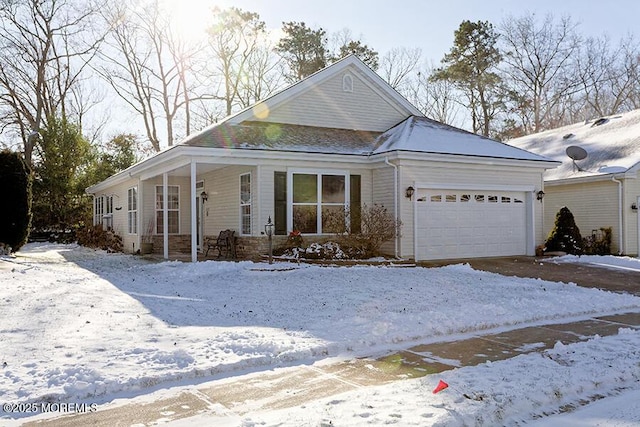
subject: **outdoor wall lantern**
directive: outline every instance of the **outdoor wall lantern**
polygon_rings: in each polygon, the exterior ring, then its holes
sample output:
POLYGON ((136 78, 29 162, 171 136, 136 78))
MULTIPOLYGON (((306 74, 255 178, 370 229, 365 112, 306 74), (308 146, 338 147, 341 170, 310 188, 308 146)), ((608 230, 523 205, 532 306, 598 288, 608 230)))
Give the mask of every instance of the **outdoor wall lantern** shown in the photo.
POLYGON ((407 187, 405 195, 407 195, 405 196, 411 200, 415 192, 415 190, 413 186, 408 186, 410 187, 407 187))
POLYGON ((274 225, 272 221, 271 216, 269 216, 268 219, 267 223, 264 227, 265 231, 265 233, 268 237, 268 260, 269 264, 272 264, 273 260, 272 253, 272 238, 274 229, 274 225))
POLYGON ((200 195, 201 199, 203 203, 207 201, 208 199, 208 194, 205 192, 207 191, 203 191, 200 195))
POLYGON ((536 193, 536 197, 538 201, 542 202, 543 199, 545 195, 544 191, 541 190, 536 193))
POLYGON ((632 203, 631 208, 634 211, 638 211, 638 205, 636 203, 632 203))

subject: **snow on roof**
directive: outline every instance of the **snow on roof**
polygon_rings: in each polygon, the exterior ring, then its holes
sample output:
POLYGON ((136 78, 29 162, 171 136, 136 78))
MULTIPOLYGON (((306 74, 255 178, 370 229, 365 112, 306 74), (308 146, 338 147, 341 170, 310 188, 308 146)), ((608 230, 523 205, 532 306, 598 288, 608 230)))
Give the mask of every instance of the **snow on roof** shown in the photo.
POLYGON ((383 153, 397 150, 405 151, 472 156, 496 158, 541 161, 549 161, 550 159, 491 139, 456 128, 424 117, 417 117, 413 116, 386 132, 378 138, 378 145, 373 154, 383 153))
POLYGON ((508 141, 510 145, 533 152, 563 163, 560 167, 546 171, 544 177, 546 181, 551 181, 564 179, 606 175, 624 172, 640 163, 640 109, 622 114, 618 114, 586 121, 539 133, 518 138, 508 141), (574 162, 566 153, 566 149, 571 146, 579 146, 587 152, 587 158, 574 162))

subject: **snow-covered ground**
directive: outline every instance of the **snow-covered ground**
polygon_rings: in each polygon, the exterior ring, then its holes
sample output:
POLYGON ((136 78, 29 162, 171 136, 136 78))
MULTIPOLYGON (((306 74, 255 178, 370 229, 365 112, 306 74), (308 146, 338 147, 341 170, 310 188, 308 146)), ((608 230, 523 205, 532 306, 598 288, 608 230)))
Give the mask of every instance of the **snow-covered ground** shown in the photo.
MULTIPOLYGON (((156 384, 168 385, 317 360, 328 357, 364 355, 392 348, 443 340, 448 335, 522 327, 529 324, 561 322, 601 314, 640 310, 640 298, 558 283, 502 276, 457 265, 434 269, 389 267, 325 267, 305 265, 267 265, 248 262, 152 263, 131 255, 109 254, 71 245, 30 244, 0 268, 0 402, 107 402, 114 396, 143 394, 156 384)), ((640 333, 625 328, 620 335, 555 348, 541 355, 531 354, 500 362, 446 372, 440 376, 452 386, 435 396, 431 392, 437 380, 434 376, 361 390, 346 398, 335 398, 280 412, 253 414, 238 421, 246 425, 286 421, 285 425, 316 425, 324 420, 350 425, 394 422, 403 425, 449 425, 509 423, 524 422, 567 405, 640 387, 640 333), (461 389, 473 399, 464 398, 461 389)), ((639 268, 639 261, 626 258, 627 268, 639 268)))

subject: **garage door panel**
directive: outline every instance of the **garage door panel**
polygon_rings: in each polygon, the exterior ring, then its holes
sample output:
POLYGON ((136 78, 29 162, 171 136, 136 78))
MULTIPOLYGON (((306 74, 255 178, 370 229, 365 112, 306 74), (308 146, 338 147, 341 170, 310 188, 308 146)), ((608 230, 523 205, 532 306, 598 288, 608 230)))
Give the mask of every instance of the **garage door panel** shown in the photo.
POLYGON ((435 259, 519 255, 526 253, 526 212, 524 202, 526 194, 519 192, 505 192, 457 191, 419 189, 419 198, 416 207, 416 259, 435 259))

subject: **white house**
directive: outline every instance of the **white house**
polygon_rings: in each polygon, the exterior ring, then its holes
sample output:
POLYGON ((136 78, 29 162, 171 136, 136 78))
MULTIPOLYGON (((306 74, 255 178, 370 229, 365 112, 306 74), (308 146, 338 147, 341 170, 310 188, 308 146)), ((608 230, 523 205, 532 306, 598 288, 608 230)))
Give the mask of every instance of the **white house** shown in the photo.
POLYGON ((560 167, 545 172, 544 229, 547 234, 553 226, 555 215, 563 205, 570 209, 583 236, 588 235, 602 227, 612 227, 612 252, 637 256, 639 251, 640 229, 638 210, 640 203, 640 110, 586 121, 509 141, 510 145, 531 151, 563 163, 560 167))
POLYGON ((264 226, 270 216, 274 221, 277 238, 282 239, 294 229, 311 238, 330 236, 322 215, 347 207, 382 204, 403 223, 401 235, 384 247, 388 254, 417 260, 534 254, 535 246, 543 241, 541 204, 535 197, 543 188, 543 171, 559 164, 539 155, 429 120, 355 56, 349 56, 258 103, 87 189, 95 197, 95 223, 105 223, 123 237, 125 250, 136 252, 145 233, 153 234, 157 250, 168 258, 170 252, 188 253, 195 262, 205 236, 217 236, 221 230, 234 229, 246 257, 265 251, 264 226))

